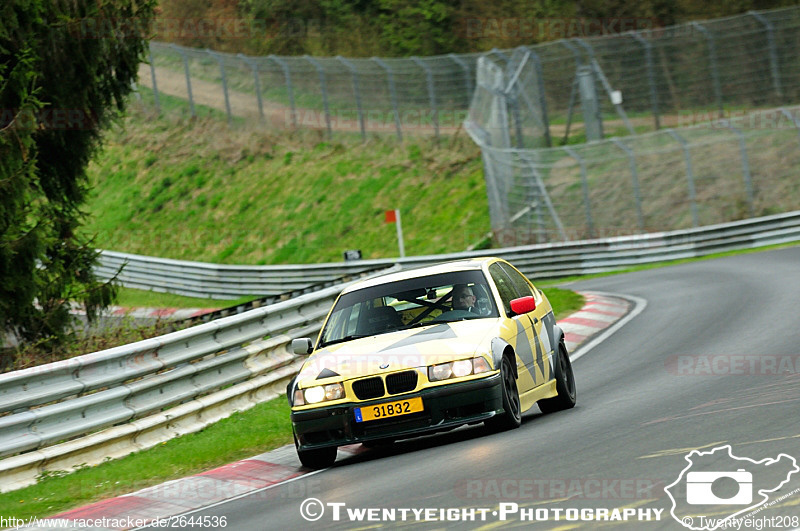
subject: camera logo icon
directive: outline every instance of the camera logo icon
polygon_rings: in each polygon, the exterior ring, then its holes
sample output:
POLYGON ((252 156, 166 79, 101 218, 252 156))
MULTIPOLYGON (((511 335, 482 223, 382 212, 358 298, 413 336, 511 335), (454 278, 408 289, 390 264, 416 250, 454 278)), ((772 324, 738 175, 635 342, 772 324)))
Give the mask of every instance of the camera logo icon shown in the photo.
POLYGON ((687 476, 686 495, 687 503, 694 505, 747 505, 753 502, 753 474, 740 468, 736 472, 689 472, 687 476), (725 478, 731 478, 738 486, 738 492, 731 497, 721 497, 714 493, 713 486, 716 481, 725 478))

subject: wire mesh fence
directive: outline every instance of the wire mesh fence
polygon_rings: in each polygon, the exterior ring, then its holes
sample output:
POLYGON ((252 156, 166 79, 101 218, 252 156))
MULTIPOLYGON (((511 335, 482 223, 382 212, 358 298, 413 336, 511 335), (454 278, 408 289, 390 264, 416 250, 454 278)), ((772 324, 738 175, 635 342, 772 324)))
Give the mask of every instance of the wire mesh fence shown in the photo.
POLYGON ((625 235, 696 227, 800 209, 800 180, 796 177, 800 162, 800 107, 789 107, 756 112, 730 120, 719 120, 678 129, 666 128, 653 132, 576 145, 537 149, 504 148, 482 143, 492 226, 495 238, 502 246, 625 235))
MULTIPOLYGON (((581 132, 576 82, 579 69, 588 69, 599 85, 599 111, 607 132, 645 132, 706 121, 743 108, 768 108, 800 102, 800 7, 754 12, 734 17, 601 37, 567 39, 526 47, 541 77, 540 94, 545 126, 553 145, 581 132), (621 101, 611 99, 614 92, 621 101)), ((419 58, 380 58, 248 57, 151 42, 150 65, 141 65, 139 91, 142 101, 161 109, 179 110, 189 114, 216 113, 230 120, 260 120, 268 127, 278 129, 315 129, 329 135, 336 133, 390 133, 401 139, 408 134, 440 135, 454 133, 464 120, 475 86, 477 58, 486 56, 505 68, 514 58, 515 50, 493 50, 484 54, 456 54, 419 58)))

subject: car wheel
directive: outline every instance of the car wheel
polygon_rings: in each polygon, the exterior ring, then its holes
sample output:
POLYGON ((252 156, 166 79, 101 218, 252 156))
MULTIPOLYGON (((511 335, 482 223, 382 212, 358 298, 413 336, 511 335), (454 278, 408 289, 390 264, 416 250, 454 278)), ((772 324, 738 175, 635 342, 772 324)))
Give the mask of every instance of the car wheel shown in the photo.
POLYGON ((337 446, 308 450, 303 450, 299 449, 297 440, 295 436, 295 444, 299 460, 303 466, 316 470, 331 467, 335 461, 337 456, 337 446))
POLYGON ((502 431, 519 427, 521 424, 521 407, 517 384, 511 362, 508 357, 504 356, 501 363, 502 397, 502 401, 504 412, 485 421, 485 425, 492 431, 502 431))
POLYGON ((538 403, 540 410, 544 413, 550 413, 567 409, 574 407, 576 403, 576 388, 574 376, 570 360, 566 348, 563 343, 559 343, 558 357, 555 368, 555 373, 557 396, 552 398, 540 400, 538 403))

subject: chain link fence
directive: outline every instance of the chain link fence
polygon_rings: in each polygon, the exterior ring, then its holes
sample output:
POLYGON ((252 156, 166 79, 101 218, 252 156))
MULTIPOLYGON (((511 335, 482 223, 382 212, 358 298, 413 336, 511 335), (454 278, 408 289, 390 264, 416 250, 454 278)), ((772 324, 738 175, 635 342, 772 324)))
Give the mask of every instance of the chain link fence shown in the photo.
POLYGON ((757 112, 730 120, 719 120, 678 129, 664 128, 659 131, 570 146, 535 149, 521 149, 490 145, 483 142, 484 135, 474 133, 477 125, 468 121, 467 129, 482 149, 493 233, 500 246, 626 235, 697 227, 800 209, 800 180, 796 177, 800 163, 800 107, 788 107, 757 112))
MULTIPOLYGON (((579 72, 590 72, 598 87, 598 111, 608 133, 649 131, 706 121, 736 109, 785 105, 800 101, 800 7, 754 12, 734 17, 609 36, 561 40, 524 48, 531 52, 531 64, 538 70, 547 133, 556 143, 581 132, 580 99, 578 93, 579 72)), ((404 135, 421 133, 438 136, 455 132, 464 120, 472 96, 478 58, 485 55, 505 68, 513 58, 515 50, 493 50, 484 54, 456 54, 419 58, 379 58, 249 57, 151 42, 150 64, 141 65, 139 91, 140 99, 159 109, 179 109, 194 116, 201 112, 216 112, 230 120, 255 119, 274 129, 313 129, 327 133, 390 133, 402 139, 404 135)))

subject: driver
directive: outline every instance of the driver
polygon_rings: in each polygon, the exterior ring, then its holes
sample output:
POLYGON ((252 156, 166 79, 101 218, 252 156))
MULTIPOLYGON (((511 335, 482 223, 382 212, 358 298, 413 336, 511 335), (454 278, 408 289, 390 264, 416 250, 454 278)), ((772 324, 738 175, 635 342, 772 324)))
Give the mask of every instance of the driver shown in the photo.
POLYGON ((454 286, 453 293, 453 300, 452 304, 453 310, 461 310, 473 312, 477 312, 476 306, 476 298, 471 287, 465 284, 458 284, 454 286))

